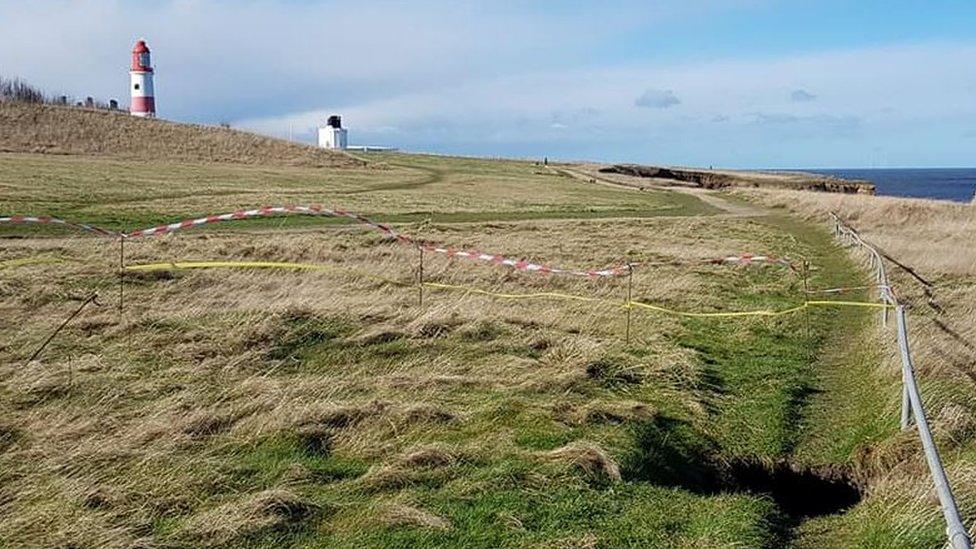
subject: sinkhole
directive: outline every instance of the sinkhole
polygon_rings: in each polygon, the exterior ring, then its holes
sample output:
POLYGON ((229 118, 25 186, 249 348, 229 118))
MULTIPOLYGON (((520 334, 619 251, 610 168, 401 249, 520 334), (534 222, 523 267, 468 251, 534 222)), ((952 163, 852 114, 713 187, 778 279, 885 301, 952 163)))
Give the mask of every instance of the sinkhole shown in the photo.
POLYGON ((849 472, 839 468, 817 469, 796 467, 785 460, 774 463, 756 460, 726 458, 716 443, 684 421, 663 417, 659 417, 652 421, 644 423, 635 429, 636 451, 622 461, 622 472, 626 478, 667 486, 676 486, 699 494, 748 493, 769 497, 779 508, 785 527, 792 527, 807 519, 843 512, 860 501, 862 494, 849 472))
POLYGON ((744 492, 767 495, 775 502, 783 514, 794 523, 815 517, 840 513, 857 504, 861 498, 861 491, 851 480, 849 476, 842 473, 833 472, 828 476, 811 469, 796 469, 786 462, 771 465, 754 462, 738 462, 728 466, 716 487, 718 491, 733 492, 744 492))

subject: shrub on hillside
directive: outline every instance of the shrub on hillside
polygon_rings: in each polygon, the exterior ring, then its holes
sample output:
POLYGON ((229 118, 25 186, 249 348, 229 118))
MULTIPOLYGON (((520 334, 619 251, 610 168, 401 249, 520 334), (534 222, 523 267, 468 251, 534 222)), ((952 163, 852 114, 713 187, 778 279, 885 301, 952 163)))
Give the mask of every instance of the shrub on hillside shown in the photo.
POLYGON ((5 101, 14 101, 26 103, 45 103, 46 99, 42 91, 19 78, 10 79, 0 76, 0 100, 5 101))

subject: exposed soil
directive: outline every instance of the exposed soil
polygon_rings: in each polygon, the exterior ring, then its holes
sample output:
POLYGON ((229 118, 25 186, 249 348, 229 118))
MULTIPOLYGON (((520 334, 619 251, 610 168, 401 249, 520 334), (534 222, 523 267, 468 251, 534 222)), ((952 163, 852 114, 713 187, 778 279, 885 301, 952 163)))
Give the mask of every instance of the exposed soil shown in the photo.
POLYGON ((840 513, 856 505, 862 498, 861 490, 849 471, 837 467, 817 469, 796 466, 786 459, 772 464, 758 460, 726 460, 716 443, 686 422, 666 417, 658 417, 634 431, 639 450, 623 463, 622 472, 624 478, 646 481, 665 486, 676 486, 700 494, 734 493, 739 492, 762 495, 771 499, 777 505, 778 513, 770 518, 776 531, 777 542, 781 544, 789 543, 797 526, 807 519, 840 513))
POLYGON ((717 189, 731 187, 767 187, 855 194, 874 194, 876 188, 870 181, 850 180, 799 172, 737 172, 731 171, 679 169, 631 164, 619 164, 598 169, 601 173, 614 174, 659 180, 663 182, 670 182, 708 189, 717 189))

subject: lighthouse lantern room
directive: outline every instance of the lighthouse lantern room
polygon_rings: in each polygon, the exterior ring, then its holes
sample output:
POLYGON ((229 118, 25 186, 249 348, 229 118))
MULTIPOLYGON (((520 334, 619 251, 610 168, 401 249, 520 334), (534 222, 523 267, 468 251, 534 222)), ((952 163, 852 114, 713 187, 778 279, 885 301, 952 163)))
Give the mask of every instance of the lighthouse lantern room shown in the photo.
POLYGON ((150 58, 150 50, 144 40, 138 40, 132 51, 132 60, 130 70, 130 81, 131 101, 130 112, 133 116, 146 117, 155 117, 156 113, 154 97, 153 74, 150 58))

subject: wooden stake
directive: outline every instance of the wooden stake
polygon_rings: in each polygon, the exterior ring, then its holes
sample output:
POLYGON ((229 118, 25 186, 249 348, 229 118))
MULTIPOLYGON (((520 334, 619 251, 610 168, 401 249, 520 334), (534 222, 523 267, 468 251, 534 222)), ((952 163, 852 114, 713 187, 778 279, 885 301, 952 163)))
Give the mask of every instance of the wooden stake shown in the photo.
POLYGON ((419 254, 418 282, 419 304, 420 308, 423 309, 423 294, 424 280, 423 261, 424 257, 423 250, 424 252, 423 246, 418 246, 419 254))
POLYGON ((803 268, 803 283, 804 293, 807 294, 809 293, 808 283, 809 263, 807 260, 804 260, 802 264, 803 268))
MULTIPOLYGON (((803 276, 804 302, 810 298, 808 281, 809 263, 805 258, 802 263, 803 276)), ((805 328, 807 339, 810 339, 811 335, 810 322, 810 310, 806 309, 803 313, 805 328)))
POLYGON ((124 296, 124 274, 125 270, 124 251, 124 244, 125 238, 120 236, 119 241, 120 245, 119 250, 119 301, 118 305, 119 319, 120 323, 123 312, 124 296))
POLYGON ((68 317, 57 327, 55 331, 51 333, 38 349, 33 353, 27 361, 28 364, 37 358, 41 353, 60 331, 90 303, 96 302, 97 297, 97 293, 93 293, 68 317))
POLYGON ((632 298, 633 265, 628 262, 628 280, 626 321, 625 342, 629 346, 630 342, 631 320, 632 298))

